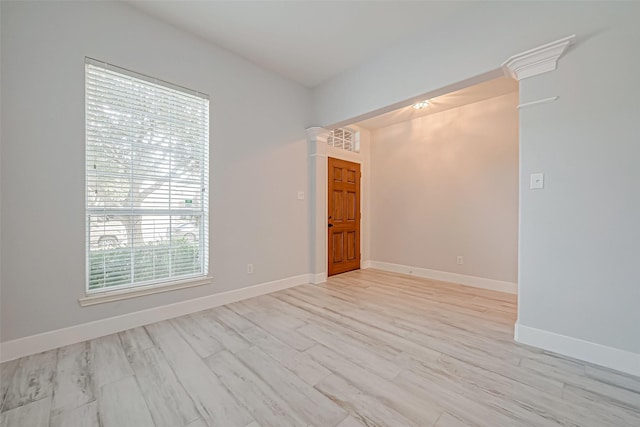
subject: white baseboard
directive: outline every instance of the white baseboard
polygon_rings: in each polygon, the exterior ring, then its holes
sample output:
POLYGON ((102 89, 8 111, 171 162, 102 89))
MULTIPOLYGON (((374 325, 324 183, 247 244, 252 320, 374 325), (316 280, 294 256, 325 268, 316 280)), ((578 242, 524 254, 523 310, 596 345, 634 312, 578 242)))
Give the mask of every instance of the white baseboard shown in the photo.
POLYGON ((514 294, 517 294, 517 283, 496 280, 479 277, 428 269, 378 261, 365 261, 362 268, 372 268, 392 272, 407 274, 429 279, 455 283, 480 288, 514 294))
POLYGON ((317 284, 324 283, 327 281, 328 276, 327 272, 321 272, 323 273, 311 274, 310 273, 311 280, 309 281, 313 284, 317 284))
POLYGON ((362 261, 361 266, 362 269, 365 269, 372 268, 371 263, 373 262, 369 260, 364 260, 366 261, 362 261))
POLYGON ((185 315, 199 311, 262 295, 304 284, 309 284, 312 278, 309 274, 305 274, 274 281, 171 304, 78 325, 0 343, 0 362, 3 362, 68 345, 123 331, 129 329, 185 315))
POLYGON ((640 354, 635 353, 555 333, 530 327, 517 323, 515 324, 515 334, 514 338, 517 342, 581 360, 640 377, 640 354))

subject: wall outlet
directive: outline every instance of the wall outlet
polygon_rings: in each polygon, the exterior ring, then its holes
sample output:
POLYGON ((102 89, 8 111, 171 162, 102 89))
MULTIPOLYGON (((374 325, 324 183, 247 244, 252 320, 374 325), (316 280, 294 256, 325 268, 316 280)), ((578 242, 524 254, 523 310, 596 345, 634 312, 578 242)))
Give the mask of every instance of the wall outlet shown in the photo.
POLYGON ((305 192, 303 191, 298 191, 297 194, 297 199, 300 200, 304 200, 305 198, 305 192))
POLYGON ((463 256, 457 256, 457 261, 456 259, 457 265, 462 265, 464 264, 464 260, 463 256))
POLYGON ((252 264, 247 264, 247 274, 253 274, 254 272, 254 265, 252 264))

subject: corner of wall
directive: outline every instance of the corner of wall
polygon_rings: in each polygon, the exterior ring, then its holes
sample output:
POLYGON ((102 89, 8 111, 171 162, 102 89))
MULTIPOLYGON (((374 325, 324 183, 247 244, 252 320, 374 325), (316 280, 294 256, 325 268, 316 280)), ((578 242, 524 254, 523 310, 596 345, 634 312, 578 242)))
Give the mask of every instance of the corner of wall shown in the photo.
POLYGON ((514 338, 517 342, 591 363, 640 377, 640 354, 635 353, 563 335, 523 325, 518 321, 515 325, 514 338))

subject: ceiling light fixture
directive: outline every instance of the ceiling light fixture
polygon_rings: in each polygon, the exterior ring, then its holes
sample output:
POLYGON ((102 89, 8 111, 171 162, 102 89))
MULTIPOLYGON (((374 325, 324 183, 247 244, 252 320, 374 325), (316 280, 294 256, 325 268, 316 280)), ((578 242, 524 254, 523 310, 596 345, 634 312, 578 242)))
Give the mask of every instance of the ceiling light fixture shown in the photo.
POLYGON ((424 108, 428 106, 429 105, 429 101, 427 100, 425 100, 414 104, 413 107, 414 109, 419 110, 424 108))

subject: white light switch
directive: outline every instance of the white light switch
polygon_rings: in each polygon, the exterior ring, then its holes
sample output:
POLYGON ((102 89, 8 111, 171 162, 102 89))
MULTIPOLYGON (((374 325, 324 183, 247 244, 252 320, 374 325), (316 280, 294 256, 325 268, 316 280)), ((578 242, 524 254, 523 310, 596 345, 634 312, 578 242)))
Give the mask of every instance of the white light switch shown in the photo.
POLYGON ((304 200, 305 198, 305 192, 303 191, 298 191, 297 194, 297 199, 300 200, 304 200))
POLYGON ((530 189, 543 189, 544 187, 544 174, 542 173, 534 173, 530 175, 530 189))

